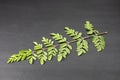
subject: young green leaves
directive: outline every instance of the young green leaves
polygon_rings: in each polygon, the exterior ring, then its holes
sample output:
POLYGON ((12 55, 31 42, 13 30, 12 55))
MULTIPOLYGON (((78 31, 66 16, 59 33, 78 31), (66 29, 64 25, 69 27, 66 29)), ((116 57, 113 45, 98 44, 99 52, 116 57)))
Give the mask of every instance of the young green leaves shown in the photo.
POLYGON ((94 33, 94 28, 92 24, 88 21, 87 20, 84 26, 87 31, 87 35, 88 33, 89 35, 94 33))
POLYGON ((32 42, 34 43, 34 50, 36 54, 36 56, 39 60, 39 62, 42 66, 47 60, 47 52, 43 49, 43 45, 36 42, 32 42))
POLYGON ((54 55, 55 57, 58 51, 54 45, 54 41, 53 41, 50 39, 44 37, 43 36, 42 41, 47 49, 47 56, 48 60, 51 60, 53 57, 54 55))
POLYGON ((65 27, 65 30, 66 34, 67 34, 73 38, 75 40, 79 40, 81 37, 82 33, 74 30, 75 29, 70 29, 69 27, 65 27))
POLYGON ((30 49, 26 50, 20 50, 18 54, 14 54, 8 59, 7 63, 20 62, 18 61, 28 60, 31 65, 35 59, 36 60, 32 54, 32 50, 30 49))
POLYGON ((83 54, 86 54, 88 51, 88 47, 89 49, 88 45, 89 45, 86 39, 91 38, 92 38, 92 42, 96 48, 98 52, 103 50, 105 47, 105 41, 103 36, 101 36, 105 34, 108 32, 104 32, 100 33, 98 30, 94 29, 94 26, 88 21, 87 20, 84 26, 84 28, 85 28, 87 32, 87 36, 83 36, 82 33, 68 27, 65 27, 65 33, 71 37, 73 39, 69 41, 68 42, 67 38, 62 36, 61 34, 57 33, 51 33, 51 35, 52 39, 50 39, 43 37, 41 41, 42 41, 43 44, 39 44, 38 42, 33 42, 34 46, 33 51, 32 49, 24 50, 20 50, 18 54, 14 54, 9 58, 8 59, 7 63, 19 62, 20 61, 28 60, 29 64, 34 64, 32 63, 36 60, 39 60, 39 62, 41 65, 45 64, 46 61, 51 61, 53 57, 57 57, 57 61, 60 62, 64 59, 67 58, 67 57, 70 53, 72 49, 72 47, 71 43, 76 43, 76 47, 77 55, 80 56, 83 54), (55 44, 56 43, 58 44, 55 44))
POLYGON ((87 52, 88 50, 88 42, 85 40, 84 39, 82 36, 82 33, 74 30, 75 29, 70 29, 69 27, 65 27, 65 31, 67 35, 68 34, 71 38, 72 37, 75 42, 76 40, 77 47, 76 52, 77 50, 78 56, 79 56, 87 52))
POLYGON ((77 50, 76 51, 78 52, 78 56, 82 55, 83 54, 87 53, 88 49, 88 42, 86 40, 80 39, 82 40, 78 40, 77 43, 77 50))
POLYGON ((57 42, 58 40, 59 47, 59 51, 57 57, 58 62, 60 62, 64 57, 65 59, 67 55, 70 54, 70 49, 71 51, 72 47, 67 40, 67 39, 58 33, 51 33, 52 38, 56 40, 57 42))
POLYGON ((103 50, 105 46, 105 41, 103 36, 100 36, 94 35, 92 39, 92 41, 94 44, 94 45, 96 48, 98 52, 103 50))
POLYGON ((88 21, 86 21, 85 26, 86 31, 87 29, 87 34, 90 35, 92 35, 92 41, 98 52, 103 50, 105 46, 105 42, 104 37, 99 35, 100 34, 98 30, 95 30, 92 24, 88 21))

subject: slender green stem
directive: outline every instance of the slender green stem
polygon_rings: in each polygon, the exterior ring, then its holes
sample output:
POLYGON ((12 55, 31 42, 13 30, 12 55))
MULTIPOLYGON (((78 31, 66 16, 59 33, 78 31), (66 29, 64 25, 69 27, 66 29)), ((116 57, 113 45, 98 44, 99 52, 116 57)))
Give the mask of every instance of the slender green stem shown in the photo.
MULTIPOLYGON (((93 35, 90 35, 83 37, 83 39, 88 39, 93 37, 93 35)), ((102 32, 97 35, 105 35, 109 33, 107 32, 102 32)), ((78 41, 76 40, 73 40, 69 41, 69 43, 72 43, 78 41)))

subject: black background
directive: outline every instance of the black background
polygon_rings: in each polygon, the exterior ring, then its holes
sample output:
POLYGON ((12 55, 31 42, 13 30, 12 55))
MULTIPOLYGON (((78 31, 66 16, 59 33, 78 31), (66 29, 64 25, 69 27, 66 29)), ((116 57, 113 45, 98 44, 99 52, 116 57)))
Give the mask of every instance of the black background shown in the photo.
POLYGON ((28 0, 0 0, 0 80, 120 80, 120 39, 119 35, 120 25, 120 4, 119 0, 32 0, 34 1, 28 0), (78 57, 76 52, 75 49, 76 48, 74 44, 73 43, 74 48, 69 56, 63 62, 59 63, 56 60, 56 58, 42 66, 37 61, 32 65, 31 65, 26 61, 17 63, 9 64, 6 63, 7 59, 14 53, 16 53, 21 49, 25 49, 32 48, 33 46, 32 42, 35 41, 41 42, 41 38, 44 36, 50 38, 49 33, 53 32, 57 32, 62 34, 66 36, 64 32, 64 27, 66 26, 70 26, 70 27, 82 32, 85 33, 85 31, 83 27, 86 20, 88 20, 92 22, 96 29, 97 29, 101 31, 107 31, 110 33, 107 35, 105 35, 106 43, 106 48, 102 52, 98 53, 91 43, 90 45, 89 52, 85 55, 78 57))

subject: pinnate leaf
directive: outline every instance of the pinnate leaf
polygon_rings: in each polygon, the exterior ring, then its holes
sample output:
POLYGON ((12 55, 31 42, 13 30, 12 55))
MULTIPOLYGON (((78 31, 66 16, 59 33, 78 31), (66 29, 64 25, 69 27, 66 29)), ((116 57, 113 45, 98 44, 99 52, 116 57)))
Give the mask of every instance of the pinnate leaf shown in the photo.
POLYGON ((96 46, 97 51, 99 52, 103 50, 105 46, 105 41, 103 36, 94 35, 92 39, 92 43, 93 41, 95 48, 96 46))
POLYGON ((78 52, 78 56, 79 56, 87 52, 88 50, 88 42, 86 40, 82 39, 78 41, 77 42, 77 50, 76 51, 78 52))

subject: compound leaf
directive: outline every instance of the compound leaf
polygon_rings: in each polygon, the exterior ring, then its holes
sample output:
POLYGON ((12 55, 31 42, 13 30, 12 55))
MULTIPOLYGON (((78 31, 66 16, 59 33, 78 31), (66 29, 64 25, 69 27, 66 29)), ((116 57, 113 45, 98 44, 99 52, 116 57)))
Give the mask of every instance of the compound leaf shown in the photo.
POLYGON ((105 41, 103 36, 94 35, 92 39, 92 43, 93 41, 95 48, 96 46, 97 51, 99 52, 103 50, 105 46, 105 41))
POLYGON ((94 29, 92 23, 91 25, 90 21, 86 21, 85 25, 85 29, 90 30, 88 31, 92 31, 94 29))
POLYGON ((78 52, 78 56, 79 56, 87 52, 88 50, 88 42, 87 41, 83 39, 84 40, 81 40, 77 41, 77 50, 76 51, 78 52))
POLYGON ((80 37, 81 39, 82 33, 74 30, 75 29, 70 29, 69 27, 65 27, 65 30, 66 34, 67 34, 73 38, 74 40, 78 40, 80 37))

